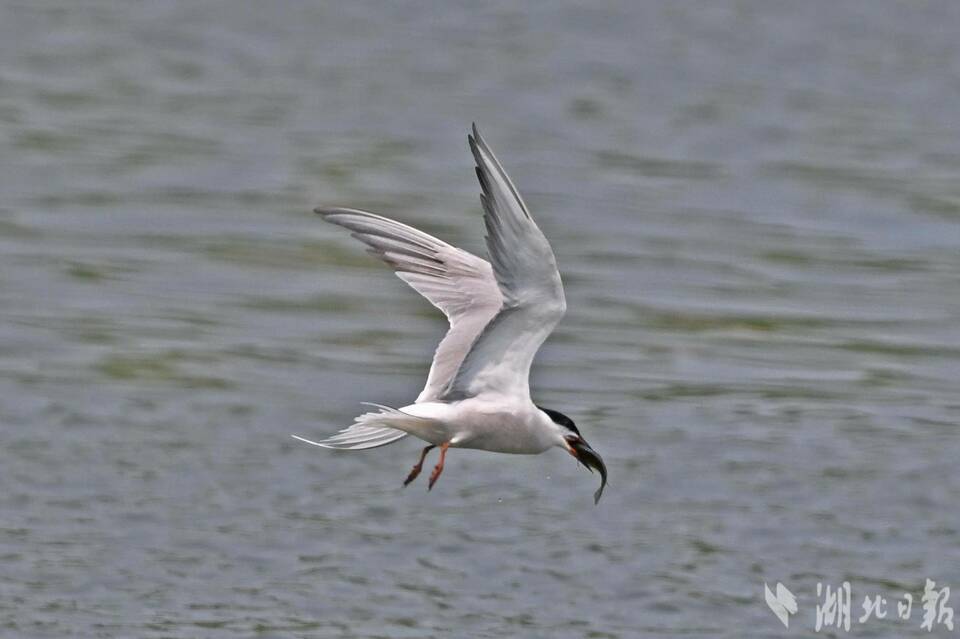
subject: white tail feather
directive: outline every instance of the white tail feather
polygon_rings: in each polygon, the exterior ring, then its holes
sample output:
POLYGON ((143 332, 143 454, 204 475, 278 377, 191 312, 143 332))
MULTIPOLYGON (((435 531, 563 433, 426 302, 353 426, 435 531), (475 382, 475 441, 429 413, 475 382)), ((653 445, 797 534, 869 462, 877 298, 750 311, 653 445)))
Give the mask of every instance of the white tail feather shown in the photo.
POLYGON ((364 450, 379 447, 395 442, 407 435, 407 433, 387 425, 391 419, 400 418, 404 420, 418 419, 412 416, 390 407, 365 402, 364 404, 378 408, 379 412, 369 412, 357 416, 353 425, 324 440, 314 441, 295 435, 291 435, 294 439, 313 445, 331 449, 348 450, 364 450))

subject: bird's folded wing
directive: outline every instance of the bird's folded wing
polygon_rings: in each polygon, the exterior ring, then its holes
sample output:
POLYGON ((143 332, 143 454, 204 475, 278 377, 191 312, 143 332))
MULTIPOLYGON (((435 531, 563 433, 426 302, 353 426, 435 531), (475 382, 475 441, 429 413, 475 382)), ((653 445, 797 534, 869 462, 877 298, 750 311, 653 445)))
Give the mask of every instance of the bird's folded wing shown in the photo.
POLYGON ((490 263, 412 227, 369 212, 342 208, 315 210, 326 220, 349 229, 354 237, 365 243, 371 253, 379 257, 394 269, 396 274, 443 312, 450 322, 450 328, 436 350, 426 384, 417 401, 421 402, 436 399, 449 384, 478 335, 501 308, 503 299, 490 263))
POLYGON ((458 369, 443 398, 454 399, 490 392, 529 397, 528 376, 535 354, 565 313, 566 305, 562 284, 552 249, 533 219, 515 187, 474 125, 469 143, 477 164, 476 172, 481 185, 487 246, 496 282, 503 296, 503 308, 485 327, 458 369))

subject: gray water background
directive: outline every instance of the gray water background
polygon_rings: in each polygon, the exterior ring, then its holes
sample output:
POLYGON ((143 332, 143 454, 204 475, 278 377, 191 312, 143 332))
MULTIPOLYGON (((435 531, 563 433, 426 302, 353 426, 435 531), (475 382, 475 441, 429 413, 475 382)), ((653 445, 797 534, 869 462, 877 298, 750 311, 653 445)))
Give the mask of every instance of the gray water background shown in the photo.
POLYGON ((854 637, 923 636, 919 600, 926 577, 960 589, 960 442, 960 4, 945 2, 799 2, 448 4, 10 1, 0 4, 0 637, 778 637, 813 633, 817 583, 852 582, 854 637), (590 498, 598 482, 559 450, 534 458, 455 450, 436 489, 400 486, 420 447, 413 439, 363 454, 339 454, 296 443, 289 433, 320 437, 348 425, 365 400, 400 406, 417 396, 444 319, 345 234, 308 213, 318 203, 370 208, 482 254, 482 223, 466 132, 476 119, 555 246, 570 310, 536 362, 535 400, 571 415, 610 467, 611 483, 598 508, 590 498), (763 583, 779 580, 797 595, 800 610, 786 631, 763 602, 763 583), (864 594, 888 598, 888 619, 856 624, 864 594), (912 619, 898 622, 894 603, 904 590, 915 596, 912 619))

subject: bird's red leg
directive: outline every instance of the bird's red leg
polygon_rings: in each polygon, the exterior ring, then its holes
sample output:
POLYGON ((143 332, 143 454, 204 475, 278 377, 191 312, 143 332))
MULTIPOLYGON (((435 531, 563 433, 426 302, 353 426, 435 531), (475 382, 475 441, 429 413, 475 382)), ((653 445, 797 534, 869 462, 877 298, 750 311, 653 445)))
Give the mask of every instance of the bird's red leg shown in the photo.
POLYGON ((440 451, 441 449, 439 460, 432 472, 429 481, 428 490, 432 489, 433 486, 439 477, 443 470, 445 457, 445 454, 450 444, 447 442, 440 445, 440 451))
POLYGON ((418 462, 412 469, 404 482, 404 487, 410 483, 420 474, 424 460, 429 451, 433 449, 436 445, 429 445, 423 449, 418 462))

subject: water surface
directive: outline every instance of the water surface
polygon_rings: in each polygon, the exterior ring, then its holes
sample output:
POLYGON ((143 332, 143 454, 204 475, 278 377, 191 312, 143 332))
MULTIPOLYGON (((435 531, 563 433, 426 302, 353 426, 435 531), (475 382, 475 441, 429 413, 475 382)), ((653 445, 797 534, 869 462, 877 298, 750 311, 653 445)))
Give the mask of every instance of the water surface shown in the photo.
POLYGON ((417 5, 193 2, 6 3, 0 13, 0 634, 12 637, 780 637, 787 633, 763 602, 763 583, 781 581, 799 597, 791 632, 813 630, 817 583, 853 583, 854 633, 879 637, 919 636, 924 579, 960 588, 960 516, 957 512, 960 403, 960 166, 958 5, 950 3, 614 3, 597 10, 566 2, 521 10, 510 5, 417 5), (504 162, 554 246, 566 285, 569 313, 536 362, 535 400, 572 416, 609 467, 611 483, 597 508, 590 498, 598 482, 559 451, 533 458, 453 451, 438 487, 400 486, 420 448, 411 440, 364 454, 335 454, 296 443, 290 432, 318 438, 348 424, 363 400, 402 406, 417 396, 445 322, 345 234, 308 213, 318 203, 370 207, 478 252, 483 250, 478 190, 465 137, 474 119, 504 162), (891 607, 904 590, 917 600, 912 619, 856 621, 864 595, 882 594, 891 607))

